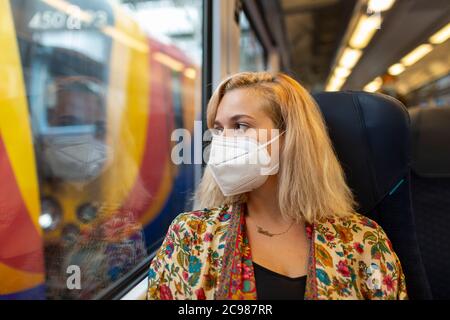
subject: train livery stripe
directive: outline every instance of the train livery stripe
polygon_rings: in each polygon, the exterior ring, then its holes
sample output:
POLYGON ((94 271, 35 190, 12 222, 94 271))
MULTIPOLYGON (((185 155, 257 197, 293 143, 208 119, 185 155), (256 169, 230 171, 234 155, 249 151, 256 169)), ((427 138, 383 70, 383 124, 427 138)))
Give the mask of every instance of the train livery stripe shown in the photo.
POLYGON ((114 39, 111 58, 110 88, 115 89, 110 93, 108 105, 108 121, 113 128, 115 123, 120 123, 120 129, 117 135, 109 136, 109 141, 119 151, 105 177, 105 198, 108 203, 121 203, 121 209, 135 213, 142 224, 147 224, 162 208, 170 193, 173 182, 173 177, 171 173, 170 150, 170 137, 172 117, 172 108, 170 92, 170 79, 167 79, 167 70, 159 63, 152 58, 154 49, 152 43, 140 29, 138 25, 122 14, 118 6, 113 6, 115 18, 115 28, 117 32, 123 35, 120 39, 114 39), (122 106, 117 104, 122 100, 113 97, 114 91, 118 89, 126 93, 122 106), (138 43, 145 45, 148 50, 141 50, 144 45, 129 45, 138 43), (131 41, 124 42, 125 38, 131 41))
MULTIPOLYGON (((113 39, 110 62, 110 72, 107 115, 108 133, 107 143, 114 148, 114 158, 103 178, 103 197, 106 203, 111 204, 112 213, 122 206, 140 180, 139 170, 145 147, 149 101, 148 47, 143 51, 143 45, 147 43, 145 35, 139 30, 138 25, 120 11, 120 6, 112 4, 115 18, 114 33, 110 33, 113 39), (121 96, 117 93, 126 93, 121 96)), ((146 191, 141 190, 141 196, 146 191)))
MULTIPOLYGON (((46 286, 42 284, 35 287, 18 292, 13 293, 4 295, 0 293, 0 300, 44 300, 45 296, 46 286)), ((0 269, 1 271, 1 266, 0 269)))
POLYGON ((0 70, 0 134, 3 138, 4 144, 8 155, 20 190, 31 220, 35 226, 36 232, 41 233, 38 221, 40 209, 37 174, 36 171, 31 129, 28 112, 24 82, 14 26, 9 1, 0 1, 0 19, 1 23, 0 32, 0 46, 2 50, 0 57, 0 65, 3 66, 0 70))
MULTIPOLYGON (((43 272, 42 247, 41 237, 32 223, 23 201, 22 196, 15 179, 2 138, 0 135, 0 174, 2 178, 2 182, 0 185, 0 234, 0 262, 20 270, 35 272, 43 272), (33 256, 35 260, 27 258, 29 255, 33 256)), ((0 272, 0 279, 4 276, 0 272)))
POLYGON ((4 295, 10 295, 19 297, 27 291, 32 289, 43 285, 44 281, 44 273, 33 273, 21 271, 10 267, 0 262, 0 279, 1 283, 0 288, 0 299, 5 298, 4 295))
POLYGON ((29 217, 13 174, 1 135, 0 138, 0 174, 2 177, 2 182, 0 185, 0 219, 2 222, 0 225, 0 254, 0 295, 18 292, 38 285, 44 282, 44 276, 42 244, 41 236, 37 232, 29 217))
POLYGON ((25 90, 15 33, 9 1, 0 1, 0 46, 4 51, 0 56, 0 65, 4 66, 0 71, 0 174, 2 181, 0 185, 0 295, 13 294, 35 287, 44 282, 43 257, 41 232, 38 223, 40 209, 38 185, 30 124, 28 118, 28 114, 25 90))
MULTIPOLYGON (((151 221, 162 208, 169 195, 172 188, 174 176, 171 173, 171 162, 170 157, 171 151, 170 138, 170 134, 173 128, 173 105, 170 87, 171 80, 167 69, 150 56, 151 76, 150 114, 148 119, 147 142, 144 155, 141 163, 140 174, 144 188, 148 191, 151 196, 151 201, 145 201, 143 207, 138 211, 141 212, 140 221, 145 225, 151 221)), ((152 46, 150 41, 150 48, 156 51, 158 48, 152 46)), ((132 200, 131 196, 125 206, 132 200)))

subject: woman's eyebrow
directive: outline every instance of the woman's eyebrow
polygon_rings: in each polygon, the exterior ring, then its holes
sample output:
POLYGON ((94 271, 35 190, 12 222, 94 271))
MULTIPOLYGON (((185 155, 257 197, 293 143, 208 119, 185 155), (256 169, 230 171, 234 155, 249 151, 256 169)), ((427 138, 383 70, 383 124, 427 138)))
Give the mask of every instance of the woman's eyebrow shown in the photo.
MULTIPOLYGON (((250 118, 248 119, 254 120, 254 118, 252 116, 244 114, 239 114, 235 115, 230 118, 230 122, 236 122, 243 118, 250 118)), ((219 120, 215 120, 214 123, 214 125, 222 126, 221 122, 219 120)))
POLYGON ((243 118, 248 118, 253 120, 254 118, 249 115, 243 114, 237 114, 230 118, 231 121, 235 121, 235 122, 243 118))

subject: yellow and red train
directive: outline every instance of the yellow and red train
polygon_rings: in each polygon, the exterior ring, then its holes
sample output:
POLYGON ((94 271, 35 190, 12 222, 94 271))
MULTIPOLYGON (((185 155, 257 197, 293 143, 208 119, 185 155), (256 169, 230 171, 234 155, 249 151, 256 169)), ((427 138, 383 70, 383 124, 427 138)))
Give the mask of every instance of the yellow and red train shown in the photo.
POLYGON ((200 81, 198 66, 178 48, 149 37, 130 16, 117 5, 108 1, 64 0, 25 1, 21 0, 1 1, 0 6, 0 165, 0 299, 33 298, 89 298, 118 279, 146 256, 147 248, 163 236, 168 224, 177 212, 184 211, 195 183, 193 166, 175 166, 171 160, 171 132, 178 127, 193 130, 194 120, 200 116, 197 107, 200 81), (66 288, 67 265, 79 265, 83 272, 83 283, 90 284, 75 293, 66 288))

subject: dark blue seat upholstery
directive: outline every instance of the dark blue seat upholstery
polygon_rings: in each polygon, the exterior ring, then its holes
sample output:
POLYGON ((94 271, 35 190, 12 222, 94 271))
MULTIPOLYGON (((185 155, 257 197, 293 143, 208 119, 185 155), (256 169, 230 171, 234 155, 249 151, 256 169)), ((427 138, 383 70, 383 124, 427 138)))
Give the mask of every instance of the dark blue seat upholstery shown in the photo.
POLYGON ((414 218, 411 203, 410 180, 410 122, 407 110, 398 100, 385 95, 362 92, 345 91, 347 92, 326 92, 313 94, 324 116, 328 130, 336 152, 346 174, 347 181, 354 194, 359 206, 358 211, 380 224, 390 239, 403 267, 410 299, 430 299, 431 295, 417 240, 414 218))
POLYGON ((450 107, 443 107, 415 108, 409 109, 411 119, 412 135, 412 194, 413 206, 416 222, 418 239, 425 267, 434 299, 450 299, 450 239, 449 235, 450 225, 450 107))

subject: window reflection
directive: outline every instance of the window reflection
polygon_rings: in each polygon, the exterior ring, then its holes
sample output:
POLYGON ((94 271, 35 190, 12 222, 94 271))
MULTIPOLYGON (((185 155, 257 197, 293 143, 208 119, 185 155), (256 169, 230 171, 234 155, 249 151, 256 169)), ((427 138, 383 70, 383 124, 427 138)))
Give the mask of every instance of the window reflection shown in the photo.
MULTIPOLYGON (((11 16, 18 47, 26 94, 29 119, 35 160, 29 162, 37 171, 40 203, 39 215, 36 219, 42 231, 45 280, 40 286, 45 288, 45 299, 89 299, 110 288, 112 284, 122 279, 157 247, 169 224, 177 213, 189 210, 197 170, 201 170, 200 166, 188 165, 175 166, 170 160, 172 130, 180 127, 193 131, 194 120, 200 118, 201 5, 202 1, 154 1, 130 6, 129 1, 85 0, 11 0, 11 16), (152 27, 154 32, 150 33, 148 21, 155 13, 167 20, 174 11, 182 20, 183 37, 178 36, 175 20, 169 31, 158 25, 152 27), (81 277, 81 289, 72 289, 67 286, 69 266, 79 266, 81 277)), ((13 292, 24 292, 25 285, 13 292)))

